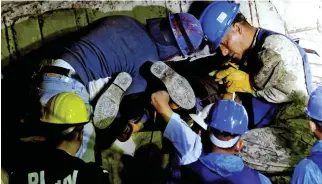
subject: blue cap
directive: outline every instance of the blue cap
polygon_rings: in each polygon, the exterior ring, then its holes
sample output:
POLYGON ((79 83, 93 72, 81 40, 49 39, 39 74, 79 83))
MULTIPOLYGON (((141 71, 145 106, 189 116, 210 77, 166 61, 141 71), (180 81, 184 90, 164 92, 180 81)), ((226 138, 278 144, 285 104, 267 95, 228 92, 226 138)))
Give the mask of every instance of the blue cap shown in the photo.
POLYGON ((236 3, 224 1, 216 1, 212 3, 202 12, 200 19, 201 26, 207 39, 211 44, 211 50, 215 50, 219 45, 224 36, 228 29, 230 27, 236 16, 239 11, 240 6, 241 5, 236 3))
POLYGON ((322 121, 322 88, 320 85, 316 90, 311 93, 309 100, 308 105, 305 109, 305 113, 310 117, 313 119, 320 121, 322 121))
POLYGON ((213 108, 212 112, 210 112, 208 119, 208 126, 209 126, 223 132, 226 132, 235 135, 242 135, 248 132, 248 117, 247 112, 244 107, 240 104, 232 100, 221 100, 216 103, 214 108, 213 108))

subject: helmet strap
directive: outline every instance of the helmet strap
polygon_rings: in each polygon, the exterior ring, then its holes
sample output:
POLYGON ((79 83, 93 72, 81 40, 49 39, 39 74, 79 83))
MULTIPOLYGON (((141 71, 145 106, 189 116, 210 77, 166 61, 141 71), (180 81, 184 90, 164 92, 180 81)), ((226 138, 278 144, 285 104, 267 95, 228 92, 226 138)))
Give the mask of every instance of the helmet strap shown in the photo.
POLYGON ((190 51, 190 53, 194 51, 195 50, 192 43, 191 42, 188 36, 186 31, 181 22, 181 20, 179 14, 175 14, 173 15, 175 20, 177 23, 179 29, 182 34, 182 35, 184 38, 190 51))
POLYGON ((62 134, 63 136, 68 134, 72 132, 76 127, 74 126, 72 127, 70 127, 66 129, 61 132, 61 136, 62 134))
POLYGON ((239 141, 240 137, 241 136, 236 136, 236 137, 228 141, 224 141, 220 140, 217 138, 212 134, 211 133, 210 138, 211 142, 215 145, 221 148, 230 148, 232 147, 239 141))

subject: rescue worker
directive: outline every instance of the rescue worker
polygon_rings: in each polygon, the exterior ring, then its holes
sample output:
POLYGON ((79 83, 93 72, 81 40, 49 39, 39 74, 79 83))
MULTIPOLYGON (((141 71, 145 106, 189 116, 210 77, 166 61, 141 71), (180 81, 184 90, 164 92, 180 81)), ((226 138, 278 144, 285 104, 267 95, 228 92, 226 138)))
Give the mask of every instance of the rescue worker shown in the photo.
POLYGON ((173 168, 178 168, 178 166, 183 166, 180 170, 176 169, 173 170, 173 182, 186 183, 271 183, 268 178, 244 165, 243 160, 234 154, 239 154, 243 146, 243 142, 240 136, 244 134, 248 131, 248 120, 247 113, 243 106, 231 100, 220 100, 218 103, 209 105, 203 110, 204 116, 191 116, 200 126, 209 131, 210 139, 212 143, 212 149, 210 153, 206 154, 202 154, 203 148, 201 137, 194 132, 180 117, 180 116, 172 111, 169 105, 169 95, 164 91, 159 91, 151 95, 151 103, 159 114, 161 114, 167 124, 163 136, 170 140, 176 149, 176 154, 173 161, 173 168))
POLYGON ((225 86, 228 93, 237 92, 248 113, 251 128, 257 128, 271 126, 268 128, 256 129, 245 135, 246 147, 243 151, 243 158, 250 167, 267 172, 272 172, 291 171, 299 160, 304 158, 309 152, 309 148, 315 141, 314 137, 304 132, 308 132, 309 128, 305 120, 305 116, 303 109, 306 105, 309 95, 313 89, 309 63, 305 52, 300 46, 285 35, 261 28, 256 28, 249 24, 243 15, 239 11, 240 4, 224 1, 215 1, 206 8, 201 15, 200 20, 205 36, 212 50, 219 49, 224 56, 229 56, 235 60, 239 67, 230 67, 215 74, 215 81, 222 81, 225 86))
POLYGON ((47 131, 46 132, 46 137, 48 144, 45 148, 32 150, 24 150, 24 154, 17 158, 19 166, 12 174, 9 182, 22 184, 24 183, 31 184, 60 183, 73 183, 77 184, 84 183, 109 183, 109 174, 94 163, 86 163, 82 160, 74 156, 80 148, 82 143, 84 125, 89 122, 88 114, 85 103, 77 94, 70 92, 62 92, 52 97, 44 107, 40 120, 47 131))
POLYGON ((299 163, 295 169, 292 179, 292 184, 318 184, 322 183, 322 87, 318 87, 310 96, 309 102, 307 107, 305 110, 306 113, 310 118, 309 124, 312 132, 319 139, 313 147, 312 147, 310 156, 299 163))
MULTIPOLYGON (((108 127, 117 115, 122 96, 137 93, 144 92, 146 86, 146 82, 139 72, 140 68, 145 62, 150 61, 155 62, 151 67, 151 72, 165 84, 173 100, 180 106, 188 109, 194 107, 194 93, 188 82, 184 78, 177 74, 169 67, 163 63, 154 61, 166 60, 178 55, 186 56, 197 49, 203 38, 203 33, 199 21, 192 15, 185 13, 171 14, 167 18, 147 19, 147 25, 144 25, 132 18, 127 16, 110 16, 102 19, 84 36, 79 39, 66 49, 59 59, 49 61, 42 66, 40 73, 43 77, 39 85, 40 101, 42 105, 46 104, 49 98, 56 94, 66 91, 70 92, 74 92, 82 97, 87 106, 91 109, 91 105, 95 106, 93 114, 94 126, 99 129, 104 129, 108 127), (106 89, 110 79, 118 73, 120 73, 111 86, 106 89)), ((84 129, 86 134, 90 136, 93 135, 93 127, 89 123, 84 129)), ((77 156, 81 157, 84 153, 78 153, 77 156)))

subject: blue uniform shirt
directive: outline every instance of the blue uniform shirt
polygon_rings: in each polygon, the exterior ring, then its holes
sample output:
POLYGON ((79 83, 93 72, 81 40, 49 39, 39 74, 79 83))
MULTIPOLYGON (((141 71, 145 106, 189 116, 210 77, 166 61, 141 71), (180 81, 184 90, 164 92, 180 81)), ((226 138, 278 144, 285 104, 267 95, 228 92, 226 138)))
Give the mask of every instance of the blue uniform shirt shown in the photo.
POLYGON ((139 73, 139 68, 147 61, 159 61, 158 49, 154 41, 150 36, 144 25, 130 17, 124 16, 111 16, 102 19, 98 26, 93 29, 87 34, 71 45, 71 47, 67 48, 61 58, 72 66, 80 77, 84 85, 88 88, 90 81, 95 81, 109 77, 119 72, 127 72, 132 76, 133 82, 127 92, 128 93, 135 93, 144 91, 146 87, 146 82, 139 73))
POLYGON ((191 129, 180 117, 178 114, 174 113, 169 121, 167 126, 164 132, 164 137, 168 138, 172 143, 176 149, 176 154, 173 161, 172 162, 172 166, 174 167, 178 167, 182 165, 186 165, 190 163, 195 162, 200 156, 202 152, 202 145, 200 136, 199 136, 194 132, 191 129))
MULTIPOLYGON (((164 132, 164 137, 168 138, 172 143, 176 149, 176 153, 175 157, 173 161, 173 167, 179 167, 177 166, 187 165, 196 161, 199 159, 204 165, 210 169, 215 171, 220 175, 224 177, 230 173, 240 171, 244 168, 244 164, 241 158, 237 156, 231 155, 225 155, 217 153, 214 153, 201 157, 202 151, 202 147, 201 138, 182 120, 178 114, 173 113, 164 132)), ((260 182, 264 184, 271 183, 270 180, 263 175, 259 173, 260 182)))
MULTIPOLYGON (((322 172, 320 168, 322 168, 322 165, 319 165, 311 159, 308 158, 303 160, 296 166, 292 179, 292 184, 321 184, 322 182, 322 172)), ((312 148, 312 154, 320 152, 321 154, 322 152, 322 140, 319 140, 312 148)), ((322 162, 322 157, 318 158, 321 160, 320 163, 322 162)))

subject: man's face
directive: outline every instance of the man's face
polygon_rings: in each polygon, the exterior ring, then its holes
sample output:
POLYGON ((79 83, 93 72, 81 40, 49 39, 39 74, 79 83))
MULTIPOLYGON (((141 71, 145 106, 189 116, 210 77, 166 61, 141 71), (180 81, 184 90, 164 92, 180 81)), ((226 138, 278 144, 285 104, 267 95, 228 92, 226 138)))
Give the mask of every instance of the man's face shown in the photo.
POLYGON ((319 127, 312 121, 310 119, 309 123, 311 131, 314 135, 315 137, 321 140, 322 136, 322 132, 321 132, 319 127))
POLYGON ((226 33, 221 42, 219 46, 223 56, 229 56, 236 59, 240 60, 242 57, 245 51, 243 41, 244 41, 243 36, 241 33, 241 30, 239 26, 238 28, 239 25, 234 24, 226 33))

